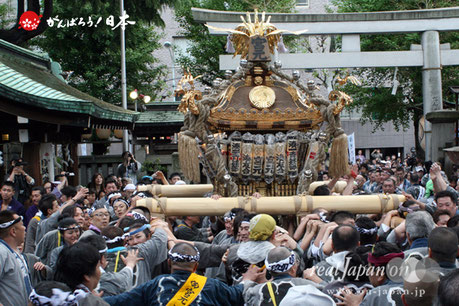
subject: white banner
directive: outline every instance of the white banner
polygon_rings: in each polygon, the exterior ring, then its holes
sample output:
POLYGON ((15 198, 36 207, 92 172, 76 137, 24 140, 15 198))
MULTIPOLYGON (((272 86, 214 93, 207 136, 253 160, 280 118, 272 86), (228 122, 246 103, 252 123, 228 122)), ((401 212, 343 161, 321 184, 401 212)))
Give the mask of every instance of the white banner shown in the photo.
POLYGON ((355 140, 354 133, 353 133, 349 135, 348 136, 348 147, 349 157, 349 161, 351 164, 355 164, 356 163, 355 146, 355 140))
POLYGON ((54 145, 51 143, 41 143, 40 146, 40 169, 41 175, 43 180, 47 180, 54 181, 54 145))

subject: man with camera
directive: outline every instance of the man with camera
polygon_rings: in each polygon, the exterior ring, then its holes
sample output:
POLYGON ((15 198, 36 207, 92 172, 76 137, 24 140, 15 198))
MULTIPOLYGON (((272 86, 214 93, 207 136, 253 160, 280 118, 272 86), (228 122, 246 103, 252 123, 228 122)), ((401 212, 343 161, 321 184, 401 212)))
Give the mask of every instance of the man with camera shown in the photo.
POLYGON ((136 161, 132 153, 128 151, 124 151, 122 155, 123 161, 124 162, 118 165, 116 173, 117 177, 122 178, 129 178, 132 180, 132 184, 136 185, 137 183, 137 172, 140 168, 140 162, 136 161))
POLYGON ((33 186, 35 183, 34 179, 28 174, 24 170, 24 166, 28 164, 21 159, 23 158, 18 158, 11 161, 12 168, 11 173, 7 179, 9 181, 13 183, 15 192, 15 197, 20 203, 24 204, 28 197, 29 199, 31 186, 33 186))

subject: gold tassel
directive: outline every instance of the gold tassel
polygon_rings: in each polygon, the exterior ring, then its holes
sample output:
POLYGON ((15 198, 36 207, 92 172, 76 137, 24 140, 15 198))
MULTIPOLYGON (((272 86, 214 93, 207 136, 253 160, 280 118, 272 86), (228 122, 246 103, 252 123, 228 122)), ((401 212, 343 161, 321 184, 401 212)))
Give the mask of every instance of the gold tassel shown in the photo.
POLYGON ((330 158, 329 173, 330 177, 334 178, 338 178, 345 175, 349 173, 348 159, 348 142, 347 135, 344 133, 336 137, 334 137, 331 148, 330 153, 330 158))
POLYGON ((191 181, 195 183, 200 183, 200 172, 199 161, 198 157, 199 153, 195 139, 182 133, 179 133, 178 142, 178 151, 179 155, 180 167, 185 177, 191 181))

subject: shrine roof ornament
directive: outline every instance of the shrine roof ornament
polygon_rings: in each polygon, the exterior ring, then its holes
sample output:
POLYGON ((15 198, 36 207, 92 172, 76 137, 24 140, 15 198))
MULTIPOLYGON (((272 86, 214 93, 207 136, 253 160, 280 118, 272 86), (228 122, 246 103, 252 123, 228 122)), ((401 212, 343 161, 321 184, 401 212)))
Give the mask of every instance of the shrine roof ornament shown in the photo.
POLYGON ((178 86, 174 93, 176 97, 181 96, 181 102, 177 110, 185 114, 189 111, 196 115, 199 115, 199 110, 196 105, 194 101, 202 99, 202 93, 198 90, 195 89, 194 82, 197 79, 201 77, 201 75, 197 76, 198 77, 193 77, 188 68, 187 69, 178 83, 178 86))
POLYGON ((297 35, 301 35, 309 30, 291 31, 278 29, 274 25, 270 23, 271 16, 266 17, 266 12, 261 12, 261 19, 259 19, 258 12, 256 9, 254 15, 254 22, 252 22, 250 13, 246 13, 247 20, 242 16, 240 16, 242 23, 238 25, 235 29, 231 29, 215 27, 205 23, 207 27, 216 31, 227 32, 231 34, 230 39, 234 46, 235 51, 234 56, 240 54, 242 58, 246 58, 249 52, 250 38, 258 36, 266 38, 268 42, 270 52, 273 53, 276 47, 277 49, 282 40, 281 34, 286 33, 297 35))
MULTIPOLYGON (((224 79, 216 78, 203 93, 193 87, 195 78, 186 70, 175 93, 181 96, 181 103, 178 110, 184 113, 184 124, 178 137, 178 147, 181 169, 188 179, 198 183, 200 176, 200 165, 214 186, 214 192, 231 196, 252 194, 254 190, 260 190, 262 194, 271 196, 300 194, 308 190, 310 183, 317 179, 319 167, 325 160, 325 151, 331 141, 329 174, 333 177, 339 177, 348 173, 347 137, 341 127, 339 113, 353 101, 351 97, 338 90, 331 91, 327 99, 320 94, 313 80, 302 82, 300 71, 295 71, 291 74, 282 71, 282 62, 272 60, 275 49, 282 51, 282 33, 301 34, 308 30, 294 32, 277 29, 264 12, 259 16, 256 10, 253 19, 249 13, 234 30, 206 25, 211 29, 230 33, 229 39, 234 45, 234 55, 241 54, 240 66, 235 72, 226 70, 224 79)), ((359 84, 358 78, 348 75, 338 79, 337 87, 348 83, 359 84)))

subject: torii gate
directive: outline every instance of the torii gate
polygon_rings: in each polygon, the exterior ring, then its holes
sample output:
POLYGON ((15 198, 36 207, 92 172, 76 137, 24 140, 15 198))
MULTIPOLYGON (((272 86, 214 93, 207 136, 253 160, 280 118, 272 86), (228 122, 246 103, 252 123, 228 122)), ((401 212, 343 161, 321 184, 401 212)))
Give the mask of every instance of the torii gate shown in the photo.
MULTIPOLYGON (((442 110, 442 94, 441 67, 448 65, 459 65, 459 50, 450 50, 449 44, 440 45, 439 32, 444 31, 459 31, 459 7, 438 9, 403 11, 396 11, 361 13, 315 14, 298 14, 270 13, 272 23, 282 29, 293 31, 308 29, 307 33, 302 35, 342 35, 342 53, 315 53, 279 54, 283 69, 317 69, 340 68, 393 67, 408 67, 419 66, 423 67, 423 110, 425 117, 429 113, 442 110), (413 45, 410 51, 360 52, 360 35, 367 34, 412 33, 413 32, 422 33, 421 45, 413 45)), ((246 14, 241 12, 231 12, 192 8, 193 18, 198 22, 207 23, 215 27, 226 28, 235 28, 240 22, 240 16, 246 14)), ((436 127, 426 120, 425 125, 426 160, 439 160, 439 148, 443 147, 449 136, 442 131, 440 126, 436 127), (431 138, 434 130, 435 137, 431 138)), ((238 67, 240 58, 229 55, 220 55, 220 70, 234 70, 238 67)), ((210 33, 214 35, 227 35, 211 29, 210 33)))

